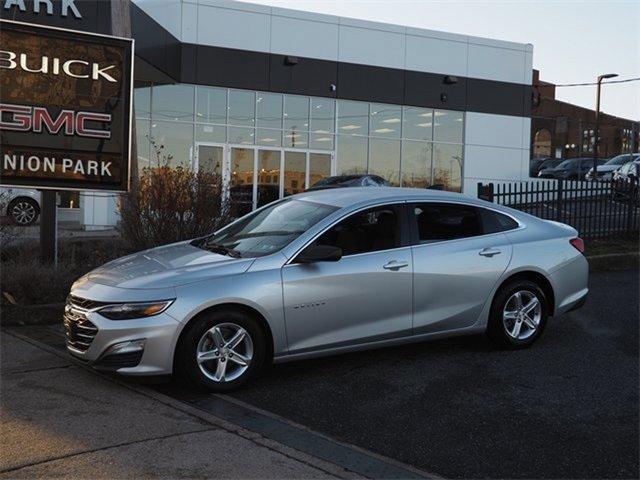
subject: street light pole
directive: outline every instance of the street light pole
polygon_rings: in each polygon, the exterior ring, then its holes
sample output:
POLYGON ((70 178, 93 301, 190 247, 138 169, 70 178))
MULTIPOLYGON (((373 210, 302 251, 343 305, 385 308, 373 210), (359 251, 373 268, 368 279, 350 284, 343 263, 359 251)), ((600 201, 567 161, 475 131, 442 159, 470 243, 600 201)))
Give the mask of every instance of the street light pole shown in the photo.
POLYGON ((595 126, 594 133, 595 137, 594 142, 593 167, 593 180, 597 180, 597 164, 599 152, 599 124, 600 108, 601 86, 603 80, 617 77, 619 74, 611 73, 598 76, 597 79, 596 109, 595 112, 595 126))

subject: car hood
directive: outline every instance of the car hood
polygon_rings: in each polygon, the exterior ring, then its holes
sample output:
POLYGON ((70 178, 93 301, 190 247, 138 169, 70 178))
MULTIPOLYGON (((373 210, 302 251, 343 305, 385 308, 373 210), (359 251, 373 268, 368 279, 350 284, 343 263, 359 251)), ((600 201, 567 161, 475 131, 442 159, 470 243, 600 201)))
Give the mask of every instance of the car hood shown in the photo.
POLYGON ((207 251, 196 247, 187 242, 181 242, 144 251, 123 257, 108 263, 88 273, 85 278, 95 283, 122 288, 145 289, 152 289, 172 287, 200 281, 226 275, 234 275, 244 273, 255 259, 237 259, 207 251))

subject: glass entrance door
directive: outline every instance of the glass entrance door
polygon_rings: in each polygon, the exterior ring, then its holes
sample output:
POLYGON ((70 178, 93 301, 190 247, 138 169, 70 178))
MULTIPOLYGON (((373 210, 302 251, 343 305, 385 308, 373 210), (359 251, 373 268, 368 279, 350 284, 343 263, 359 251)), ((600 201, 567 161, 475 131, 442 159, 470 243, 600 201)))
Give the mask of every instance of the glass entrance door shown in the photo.
POLYGON ((223 175, 223 167, 224 147, 220 145, 200 143, 196 145, 196 155, 195 168, 196 170, 219 175, 223 175))
POLYGON ((230 147, 229 151, 229 188, 232 207, 232 216, 237 217, 243 216, 255 209, 254 195, 255 153, 255 149, 251 148, 230 147))
POLYGON ((257 208, 267 204, 281 197, 281 150, 271 149, 258 149, 257 158, 258 163, 257 168, 257 174, 258 180, 254 200, 257 208))

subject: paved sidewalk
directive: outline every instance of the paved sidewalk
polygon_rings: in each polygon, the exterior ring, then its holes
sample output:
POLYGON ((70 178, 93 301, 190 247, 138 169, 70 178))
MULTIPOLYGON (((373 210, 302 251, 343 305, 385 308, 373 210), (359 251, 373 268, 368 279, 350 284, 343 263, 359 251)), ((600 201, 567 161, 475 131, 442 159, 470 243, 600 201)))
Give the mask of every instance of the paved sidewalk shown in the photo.
POLYGON ((248 432, 231 431, 212 419, 192 414, 129 388, 104 379, 64 359, 3 331, 0 338, 1 356, 0 400, 0 478, 70 477, 81 478, 185 478, 345 478, 354 476, 339 468, 261 438, 248 432))

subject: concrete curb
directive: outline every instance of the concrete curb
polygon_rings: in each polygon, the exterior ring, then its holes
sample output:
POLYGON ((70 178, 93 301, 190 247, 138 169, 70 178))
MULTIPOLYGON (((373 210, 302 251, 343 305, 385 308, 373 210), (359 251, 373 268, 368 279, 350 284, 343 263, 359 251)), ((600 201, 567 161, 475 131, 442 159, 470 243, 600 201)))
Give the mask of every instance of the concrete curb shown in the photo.
POLYGON ((640 265, 640 252, 631 252, 629 253, 621 253, 586 256, 589 263, 589 270, 592 272, 618 270, 625 270, 638 269, 640 265))

